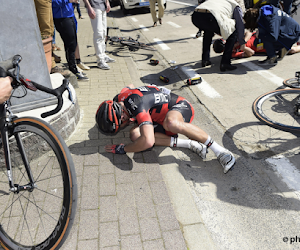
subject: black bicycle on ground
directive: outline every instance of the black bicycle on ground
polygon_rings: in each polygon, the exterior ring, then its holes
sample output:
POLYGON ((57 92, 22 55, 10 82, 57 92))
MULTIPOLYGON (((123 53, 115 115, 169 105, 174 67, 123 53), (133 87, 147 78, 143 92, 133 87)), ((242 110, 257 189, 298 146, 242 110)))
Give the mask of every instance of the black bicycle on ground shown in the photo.
POLYGON ((150 45, 143 43, 139 41, 140 35, 137 35, 137 38, 135 39, 129 36, 127 37, 113 36, 109 36, 109 30, 112 29, 119 29, 116 27, 107 27, 107 29, 106 44, 108 40, 110 45, 119 44, 123 46, 127 46, 128 47, 130 51, 136 51, 140 49, 148 50, 152 51, 156 51, 156 49, 150 45))
POLYGON ((280 89, 269 92, 262 95, 255 100, 252 106, 253 113, 259 120, 268 125, 274 128, 296 134, 300 133, 300 72, 296 72, 294 78, 284 80, 283 84, 291 89, 280 89))
MULTIPOLYGON (((74 164, 68 148, 59 133, 49 124, 43 120, 32 117, 17 117, 10 112, 9 100, 0 105, 0 124, 1 138, 0 145, 2 149, 0 153, 0 243, 6 249, 58 249, 66 239, 74 221, 77 202, 77 184, 74 164)), ((14 89, 21 86, 34 91, 39 90, 54 95, 58 98, 58 106, 53 110, 42 114, 42 118, 58 113, 63 104, 62 94, 65 90, 69 90, 68 82, 65 78, 62 85, 56 89, 51 89, 24 78, 20 73, 20 66, 21 56, 17 55, 10 59, 0 63, 0 77, 10 76, 14 79, 12 85, 14 89)))

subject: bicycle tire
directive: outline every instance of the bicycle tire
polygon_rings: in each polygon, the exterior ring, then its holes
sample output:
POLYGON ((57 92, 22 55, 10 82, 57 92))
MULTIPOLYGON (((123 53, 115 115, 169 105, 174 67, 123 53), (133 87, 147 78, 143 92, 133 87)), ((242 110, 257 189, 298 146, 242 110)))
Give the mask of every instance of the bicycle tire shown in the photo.
POLYGON ((148 50, 152 51, 156 51, 157 50, 153 47, 144 43, 141 43, 137 41, 133 41, 123 40, 119 42, 123 45, 127 45, 126 46, 135 48, 140 49, 148 50))
POLYGON ((300 116, 296 116, 293 109, 295 101, 299 97, 300 93, 300 89, 279 89, 264 94, 259 97, 254 101, 252 106, 252 110, 255 116, 262 122, 274 128, 284 131, 297 134, 300 133, 300 116))
POLYGON ((38 185, 31 191, 21 191, 17 193, 9 191, 8 178, 6 173, 6 167, 3 154, 0 157, 0 171, 4 173, 0 175, 0 241, 2 246, 6 249, 56 249, 60 248, 66 239, 71 229, 75 216, 77 204, 77 184, 76 175, 72 158, 68 148, 59 133, 55 131, 51 125, 39 119, 30 117, 23 117, 21 118, 16 118, 9 127, 9 141, 12 163, 12 175, 15 184, 24 185, 29 184, 29 179, 24 166, 24 161, 20 153, 21 146, 16 143, 16 138, 20 136, 26 156, 28 160, 35 184, 38 185))
POLYGON ((294 77, 295 78, 290 78, 283 81, 283 84, 288 87, 293 88, 300 88, 300 81, 299 83, 298 78, 294 77))

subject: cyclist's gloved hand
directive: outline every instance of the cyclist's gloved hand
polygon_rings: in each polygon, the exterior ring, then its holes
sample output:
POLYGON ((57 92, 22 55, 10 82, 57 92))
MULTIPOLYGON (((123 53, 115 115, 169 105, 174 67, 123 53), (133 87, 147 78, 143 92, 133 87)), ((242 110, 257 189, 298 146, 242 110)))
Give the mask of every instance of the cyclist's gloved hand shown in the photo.
POLYGON ((107 145, 105 148, 106 151, 109 152, 116 154, 126 154, 125 150, 124 149, 125 145, 124 144, 120 144, 118 145, 107 145))

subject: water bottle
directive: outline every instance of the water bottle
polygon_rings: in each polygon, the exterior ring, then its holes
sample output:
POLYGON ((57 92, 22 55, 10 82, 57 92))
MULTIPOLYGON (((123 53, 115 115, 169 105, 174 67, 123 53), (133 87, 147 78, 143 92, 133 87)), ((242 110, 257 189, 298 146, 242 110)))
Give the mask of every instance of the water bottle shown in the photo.
POLYGON ((159 60, 153 59, 154 58, 150 59, 150 64, 153 65, 158 65, 159 64, 159 60))
POLYGON ((196 77, 188 79, 186 83, 188 84, 186 85, 193 85, 198 84, 202 82, 202 80, 201 76, 197 77, 196 77))
POLYGON ((168 83, 169 82, 169 78, 165 77, 167 76, 162 75, 158 78, 161 80, 166 83, 168 83))

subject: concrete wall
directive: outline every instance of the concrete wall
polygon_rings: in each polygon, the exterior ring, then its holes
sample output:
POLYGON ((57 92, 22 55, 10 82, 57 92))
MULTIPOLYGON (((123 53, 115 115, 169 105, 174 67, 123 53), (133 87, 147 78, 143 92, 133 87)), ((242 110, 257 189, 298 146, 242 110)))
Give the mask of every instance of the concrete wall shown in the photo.
MULTIPOLYGON (((51 87, 51 83, 44 52, 43 45, 41 40, 34 2, 33 0, 0 0, 0 28, 1 32, 0 39, 0 62, 20 53, 23 59, 20 64, 21 68, 21 74, 32 80, 41 84, 47 87, 51 87)), ((53 98, 49 95, 40 91, 34 92, 28 90, 26 97, 20 99, 16 98, 11 98, 11 102, 13 106, 13 111, 17 112, 32 109, 36 107, 47 106, 53 102, 53 98)), ((24 91, 20 88, 18 88, 14 95, 23 95, 24 91)))

